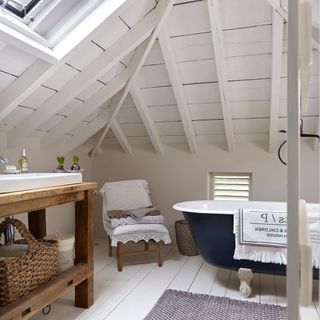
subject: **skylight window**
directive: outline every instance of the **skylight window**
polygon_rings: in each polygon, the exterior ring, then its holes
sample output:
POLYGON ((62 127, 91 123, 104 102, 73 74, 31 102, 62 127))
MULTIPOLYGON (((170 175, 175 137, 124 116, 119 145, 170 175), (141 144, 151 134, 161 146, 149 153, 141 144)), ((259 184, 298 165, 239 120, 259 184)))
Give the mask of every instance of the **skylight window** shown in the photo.
POLYGON ((0 0, 0 6, 4 8, 17 16, 21 18, 24 18, 38 3, 42 0, 0 0))

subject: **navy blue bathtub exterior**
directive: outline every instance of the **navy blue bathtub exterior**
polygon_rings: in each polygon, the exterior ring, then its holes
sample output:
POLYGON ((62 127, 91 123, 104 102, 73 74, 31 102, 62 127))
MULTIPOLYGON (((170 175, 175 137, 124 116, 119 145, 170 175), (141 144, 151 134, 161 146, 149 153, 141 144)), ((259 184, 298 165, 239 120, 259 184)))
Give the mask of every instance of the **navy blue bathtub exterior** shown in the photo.
MULTIPOLYGON (((182 212, 188 224, 199 251, 204 260, 213 265, 229 269, 250 268, 253 272, 280 275, 286 275, 286 268, 284 265, 256 262, 248 260, 235 260, 233 257, 235 246, 235 237, 233 233, 233 215, 229 214, 214 214, 194 213, 182 212)), ((314 272, 314 278, 318 278, 319 272, 314 272)))

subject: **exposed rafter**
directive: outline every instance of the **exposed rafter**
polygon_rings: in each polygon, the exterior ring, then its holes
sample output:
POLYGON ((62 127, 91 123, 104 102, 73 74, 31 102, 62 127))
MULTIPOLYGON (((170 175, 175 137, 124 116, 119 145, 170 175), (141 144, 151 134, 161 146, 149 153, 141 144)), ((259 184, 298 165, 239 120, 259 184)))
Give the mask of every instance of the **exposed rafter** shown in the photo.
POLYGON ((228 80, 227 69, 227 65, 224 44, 223 39, 223 35, 221 22, 220 11, 218 0, 207 0, 211 30, 211 32, 213 43, 218 80, 219 84, 220 95, 226 138, 227 143, 228 151, 233 151, 235 148, 235 143, 233 126, 231 110, 230 97, 230 90, 228 80))
POLYGON ((277 145, 279 126, 279 114, 281 94, 281 78, 282 56, 283 34, 284 25, 284 21, 277 11, 273 10, 272 21, 272 57, 271 88, 271 95, 270 118, 270 126, 269 131, 270 135, 269 142, 269 151, 272 153, 276 152, 278 145, 277 145))
POLYGON ((41 138, 41 148, 47 148, 57 141, 79 124, 83 120, 93 112, 105 102, 111 98, 119 91, 124 87, 127 81, 128 77, 128 73, 126 69, 121 73, 111 80, 108 84, 104 86, 91 96, 87 101, 83 103, 70 114, 69 113, 68 117, 60 122, 50 130, 50 132, 45 135, 41 138))
POLYGON ((188 104, 180 75, 176 61, 176 59, 167 25, 166 23, 162 29, 159 35, 159 43, 169 76, 177 104, 181 119, 184 130, 186 135, 189 148, 191 153, 197 153, 197 144, 195 131, 192 122, 191 116, 188 108, 188 104))
POLYGON ((138 81, 134 81, 130 90, 130 93, 133 100, 141 117, 152 144, 155 150, 158 154, 163 154, 163 147, 160 136, 156 127, 152 119, 148 108, 144 101, 141 91, 141 90, 137 82, 138 81))
POLYGON ((159 0, 156 10, 155 28, 152 34, 143 44, 139 46, 130 64, 129 69, 129 79, 127 84, 123 90, 122 95, 115 102, 112 106, 110 111, 111 111, 110 119, 106 124, 98 140, 93 147, 93 148, 89 153, 91 157, 95 155, 100 146, 109 130, 119 111, 131 88, 131 87, 140 71, 152 48, 155 41, 158 36, 160 31, 168 16, 175 1, 173 0, 159 0))
MULTIPOLYGON (((111 19, 119 14, 117 10, 125 0, 115 1, 105 1, 99 6, 89 15, 57 45, 55 46, 54 50, 56 55, 59 56, 60 61, 50 67, 46 68, 46 67, 41 71, 38 67, 44 62, 37 62, 33 65, 22 75, 9 86, 0 96, 0 117, 2 120, 8 109, 10 113, 13 107, 18 105, 29 96, 43 83, 53 75, 61 65, 69 60, 71 56, 78 53, 87 45, 90 40, 98 35, 105 27, 110 25, 110 19, 111 19)), ((54 3, 58 4, 59 0, 54 3)))
MULTIPOLYGON (((86 126, 85 130, 83 130, 75 136, 67 138, 65 143, 66 147, 65 148, 67 152, 71 151, 75 149, 80 146, 105 126, 106 121, 108 121, 109 117, 109 110, 105 110, 100 116, 96 118, 92 121, 86 126)), ((133 153, 129 142, 126 136, 122 130, 117 120, 115 119, 112 125, 111 129, 119 142, 124 152, 129 153, 133 153)))
POLYGON ((43 103, 36 111, 26 118, 24 122, 9 133, 8 138, 8 144, 11 146, 15 146, 24 137, 28 135, 31 131, 47 121, 51 117, 58 112, 70 101, 84 90, 97 79, 113 67, 122 59, 137 47, 142 42, 148 37, 154 28, 153 13, 151 13, 138 23, 126 33, 113 45, 99 56, 84 69, 73 78, 59 91, 43 103))
POLYGON ((7 88, 0 94, 0 122, 11 112, 16 108, 16 106, 29 96, 30 92, 32 92, 42 84, 46 78, 46 73, 49 69, 53 70, 54 66, 52 66, 47 62, 41 60, 37 60, 18 78, 7 88))

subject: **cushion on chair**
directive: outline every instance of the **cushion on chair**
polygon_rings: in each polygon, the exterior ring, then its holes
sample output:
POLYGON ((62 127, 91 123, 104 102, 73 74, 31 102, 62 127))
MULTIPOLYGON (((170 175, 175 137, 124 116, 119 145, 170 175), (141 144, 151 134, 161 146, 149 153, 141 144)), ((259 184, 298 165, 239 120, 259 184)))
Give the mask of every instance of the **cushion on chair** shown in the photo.
POLYGON ((120 226, 112 229, 106 230, 111 239, 111 246, 117 246, 117 242, 128 243, 126 242, 132 241, 137 242, 142 240, 146 241, 153 240, 157 242, 163 241, 166 245, 172 242, 171 241, 168 229, 162 224, 138 224, 134 225, 130 225, 120 226))

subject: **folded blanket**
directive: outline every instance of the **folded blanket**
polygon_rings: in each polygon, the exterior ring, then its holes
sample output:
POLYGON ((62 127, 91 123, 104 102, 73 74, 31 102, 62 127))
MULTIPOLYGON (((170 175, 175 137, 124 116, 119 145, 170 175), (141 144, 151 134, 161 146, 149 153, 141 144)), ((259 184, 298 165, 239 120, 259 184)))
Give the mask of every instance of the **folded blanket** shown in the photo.
POLYGON ((112 219, 118 219, 130 217, 137 218, 141 218, 145 216, 155 216, 160 215, 160 211, 157 208, 153 207, 149 207, 147 208, 141 208, 130 210, 108 210, 107 213, 109 218, 112 219))
POLYGON ((129 225, 142 224, 163 224, 164 222, 164 216, 162 215, 157 215, 153 216, 145 216, 141 218, 135 218, 130 216, 123 218, 109 219, 105 221, 104 220, 105 225, 112 229, 113 228, 115 228, 119 226, 129 225))

